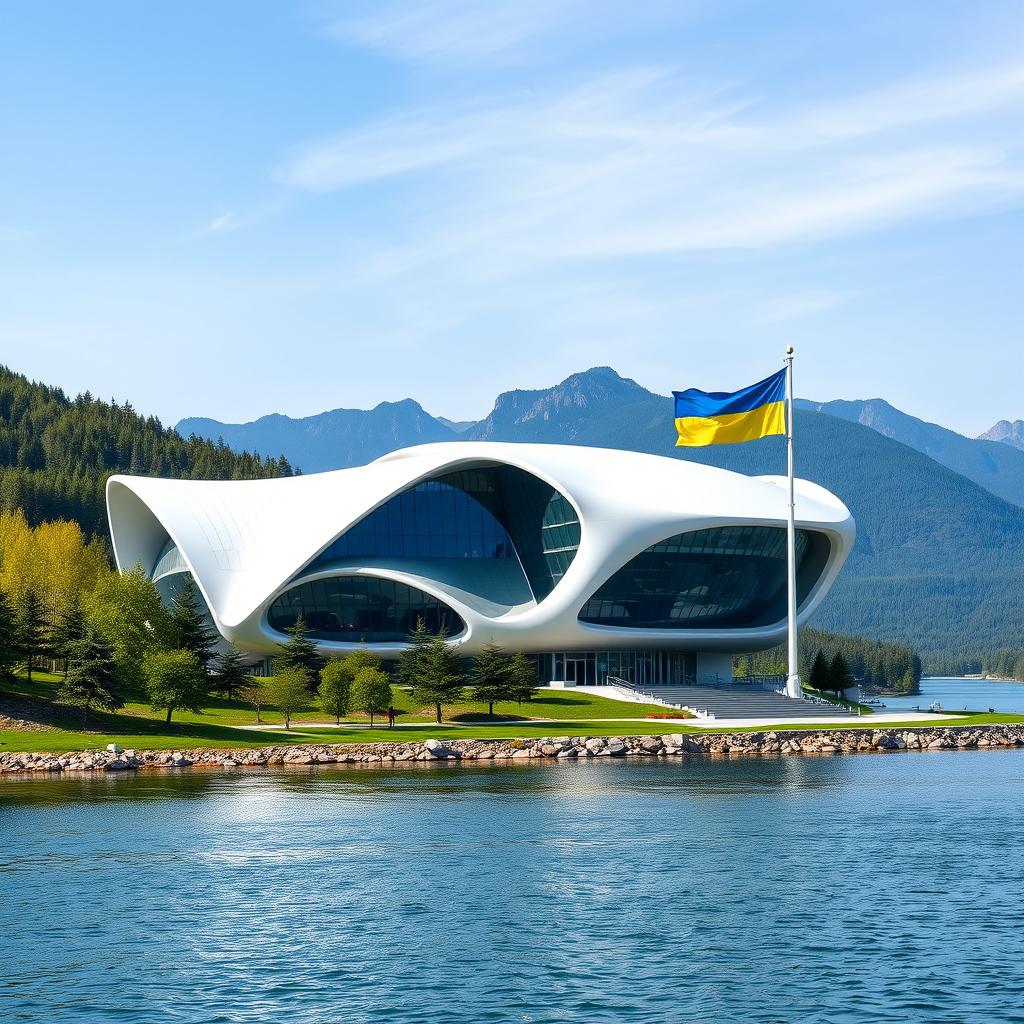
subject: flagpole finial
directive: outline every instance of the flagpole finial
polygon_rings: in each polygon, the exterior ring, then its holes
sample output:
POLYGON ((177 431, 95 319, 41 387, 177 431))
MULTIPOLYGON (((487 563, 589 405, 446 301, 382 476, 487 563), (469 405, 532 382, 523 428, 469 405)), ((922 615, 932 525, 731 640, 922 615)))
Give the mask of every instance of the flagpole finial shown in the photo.
POLYGON ((788 356, 792 356, 794 352, 794 347, 791 345, 786 347, 786 355, 788 356))

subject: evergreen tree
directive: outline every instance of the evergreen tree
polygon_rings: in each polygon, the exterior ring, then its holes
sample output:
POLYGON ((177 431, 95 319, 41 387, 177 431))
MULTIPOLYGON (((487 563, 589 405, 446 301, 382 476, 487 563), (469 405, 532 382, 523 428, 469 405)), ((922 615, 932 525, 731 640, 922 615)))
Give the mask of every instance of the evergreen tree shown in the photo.
POLYGON ((275 674, 293 671, 300 671, 307 680, 307 688, 312 690, 323 662, 315 644, 308 636, 304 618, 300 616, 293 625, 285 630, 289 635, 289 640, 280 646, 280 652, 274 661, 275 674))
POLYGON ((197 713, 201 711, 208 696, 208 678, 195 655, 191 651, 180 650, 153 650, 146 658, 144 667, 147 683, 147 689, 152 711, 166 710, 166 722, 170 724, 173 711, 182 708, 197 713))
POLYGON ((473 661, 471 684, 473 688, 473 700, 488 704, 488 715, 493 718, 494 714, 494 706, 496 702, 514 699, 511 675, 511 660, 505 651, 498 645, 489 641, 473 661))
POLYGON ((837 651, 831 663, 829 670, 829 688, 840 695, 845 690, 853 686, 854 681, 846 659, 841 651, 837 651))
POLYGON ((442 704, 455 702, 461 697, 465 683, 462 661, 449 646, 443 630, 430 638, 429 646, 419 660, 412 692, 414 699, 425 704, 434 704, 436 721, 439 725, 442 720, 442 704))
POLYGON ((208 615, 201 605, 201 599, 191 573, 186 573, 182 584, 175 595, 171 615, 175 644, 177 648, 191 652, 205 671, 215 656, 215 649, 220 637, 212 626, 208 615))
POLYGON ((252 675, 244 662, 244 655, 231 644, 215 658, 213 680, 215 688, 229 700, 233 700, 236 692, 248 685, 252 675))
POLYGON ((512 698, 521 703, 532 699, 538 686, 538 680, 534 662, 520 651, 513 655, 509 666, 510 688, 512 698))
POLYGON ((372 729, 375 715, 384 713, 390 704, 392 697, 391 687, 389 678, 382 670, 364 666, 357 674, 352 684, 351 693, 351 704, 355 709, 365 711, 369 716, 372 729))
POLYGON ((830 675, 830 664, 823 651, 819 649, 816 654, 808 677, 808 683, 814 690, 823 691, 829 689, 830 675))
MULTIPOLYGON (((22 509, 32 526, 47 520, 74 519, 86 535, 106 535, 107 529, 104 489, 107 477, 117 471, 184 478, 243 479, 286 476, 292 471, 286 460, 233 450, 200 438, 186 438, 164 427, 156 417, 138 415, 130 405, 101 401, 86 393, 72 400, 60 389, 33 382, 5 367, 0 367, 0 509, 22 509)), ((45 606, 54 612, 62 611, 42 595, 45 606)))
POLYGON ((42 653, 46 648, 49 626, 42 604, 34 590, 27 590, 19 606, 17 619, 18 645, 26 665, 29 683, 32 679, 33 659, 42 653))
POLYGON ((418 617, 414 628, 407 638, 407 646, 399 655, 397 672, 399 685, 414 689, 423 673, 431 649, 432 636, 423 617, 418 617))
POLYGON ((82 639, 86 632, 86 620, 81 608, 76 602, 68 605, 64 612, 51 628, 49 646, 52 653, 63 661, 63 674, 66 679, 68 673, 71 647, 78 641, 82 639))
POLYGON ((5 593, 0 590, 0 679, 9 678, 14 667, 21 658, 21 650, 19 644, 19 632, 16 616, 5 593))
POLYGON ((89 711, 95 706, 112 712, 123 705, 123 694, 120 688, 112 647, 95 627, 87 627, 79 637, 71 641, 66 648, 69 666, 58 692, 61 701, 83 709, 83 725, 87 723, 89 711))

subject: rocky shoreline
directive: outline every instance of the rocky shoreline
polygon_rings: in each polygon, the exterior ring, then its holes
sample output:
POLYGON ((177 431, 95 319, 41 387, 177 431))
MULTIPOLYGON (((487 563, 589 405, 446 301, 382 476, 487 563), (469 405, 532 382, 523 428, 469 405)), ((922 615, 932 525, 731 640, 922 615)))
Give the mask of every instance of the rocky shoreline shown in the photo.
POLYGON ((1024 724, 936 727, 898 727, 879 729, 766 730, 762 732, 674 734, 610 737, 564 736, 534 739, 316 744, 238 749, 197 748, 174 751, 131 750, 117 751, 100 750, 61 753, 0 753, 0 774, 31 772, 127 771, 193 768, 226 769, 286 766, 350 765, 394 766, 417 762, 521 761, 535 759, 563 760, 595 757, 708 755, 712 756, 842 754, 878 752, 1024 747, 1024 724))

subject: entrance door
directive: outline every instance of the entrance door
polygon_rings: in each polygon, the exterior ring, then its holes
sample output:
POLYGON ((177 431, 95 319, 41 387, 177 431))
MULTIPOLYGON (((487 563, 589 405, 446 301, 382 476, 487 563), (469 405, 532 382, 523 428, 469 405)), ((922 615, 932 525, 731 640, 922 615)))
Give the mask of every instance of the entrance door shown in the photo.
POLYGON ((565 660, 565 677, 567 682, 577 686, 586 685, 586 660, 582 657, 575 657, 567 654, 565 660))

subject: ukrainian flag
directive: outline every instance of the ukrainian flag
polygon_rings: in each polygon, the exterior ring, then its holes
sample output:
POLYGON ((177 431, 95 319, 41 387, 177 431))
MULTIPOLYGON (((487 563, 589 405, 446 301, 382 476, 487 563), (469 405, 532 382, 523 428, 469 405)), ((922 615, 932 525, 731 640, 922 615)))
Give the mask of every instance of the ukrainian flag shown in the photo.
POLYGON ((675 403, 675 422, 678 435, 676 446, 699 446, 750 441, 771 435, 785 434, 786 369, 735 393, 708 393, 692 388, 682 392, 673 392, 675 403))

